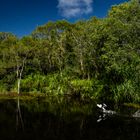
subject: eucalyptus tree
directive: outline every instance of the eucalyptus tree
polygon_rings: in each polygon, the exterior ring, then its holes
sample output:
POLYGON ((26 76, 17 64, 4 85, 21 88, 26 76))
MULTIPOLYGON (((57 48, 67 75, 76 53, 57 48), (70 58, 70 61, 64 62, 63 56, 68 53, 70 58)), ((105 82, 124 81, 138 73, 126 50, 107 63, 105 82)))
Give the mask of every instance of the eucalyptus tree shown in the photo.
POLYGON ((100 80, 104 81, 105 85, 106 85, 105 92, 107 93, 114 92, 115 94, 110 96, 110 98, 113 96, 113 98, 120 98, 120 94, 122 94, 121 97, 125 97, 125 99, 131 99, 133 94, 137 95, 138 91, 137 85, 138 87, 138 85, 140 68, 139 66, 140 60, 139 50, 140 46, 139 47, 140 41, 140 31, 139 33, 140 27, 140 5, 136 2, 138 1, 129 1, 131 2, 121 4, 116 6, 113 6, 108 15, 103 21, 99 28, 98 36, 100 36, 100 40, 101 46, 99 44, 98 47, 100 51, 100 55, 99 58, 101 67, 100 70, 100 80))
POLYGON ((12 86, 11 88, 12 84, 14 87, 14 85, 17 80, 17 92, 19 95, 20 91, 21 80, 23 77, 23 72, 25 72, 25 68, 28 63, 29 63, 30 57, 33 57, 33 53, 35 46, 34 42, 33 41, 30 37, 25 37, 20 40, 16 36, 12 35, 7 35, 6 33, 7 36, 1 41, 0 46, 1 51, 0 56, 1 57, 0 64, 0 74, 1 78, 4 82, 6 85, 8 89, 6 90, 11 90, 12 86))
POLYGON ((37 28, 32 34, 33 38, 36 38, 40 44, 40 50, 44 50, 39 52, 42 53, 42 59, 41 57, 42 65, 44 65, 44 71, 50 71, 57 70, 62 71, 62 69, 64 65, 65 57, 64 55, 67 53, 65 53, 66 47, 65 49, 66 39, 66 31, 69 29, 67 28, 71 25, 68 22, 64 21, 59 21, 55 22, 50 22, 44 25, 37 28), (48 70, 49 69, 51 70, 48 70))
POLYGON ((130 78, 130 74, 132 77, 133 75, 138 72, 134 70, 137 66, 138 68, 139 57, 140 41, 140 31, 139 33, 140 27, 140 4, 139 6, 138 1, 135 0, 127 3, 121 4, 117 6, 112 7, 111 12, 110 10, 106 25, 108 26, 108 40, 106 43, 106 49, 108 45, 109 47, 110 45, 108 52, 107 50, 108 54, 111 52, 112 52, 112 57, 110 57, 110 61, 112 64, 111 68, 112 67, 114 67, 118 69, 119 70, 125 71, 124 73, 127 77, 125 78, 130 78))
POLYGON ((85 69, 84 60, 84 56, 86 52, 86 48, 84 44, 85 41, 84 24, 86 24, 82 21, 80 21, 76 23, 73 28, 71 28, 70 34, 71 42, 73 47, 73 51, 75 58, 75 67, 77 70, 75 71, 80 70, 80 72, 78 72, 81 76, 82 74, 84 78, 85 74, 85 69))
POLYGON ((97 36, 96 31, 97 30, 96 26, 98 25, 99 21, 98 19, 94 17, 94 18, 91 19, 86 21, 79 21, 71 28, 70 35, 71 43, 73 47, 73 51, 75 58, 75 69, 76 69, 80 72, 78 72, 81 76, 83 78, 89 78, 89 79, 97 74, 98 68, 96 59, 97 55, 96 52, 97 48, 95 42, 94 36, 97 36))
POLYGON ((18 94, 20 93, 21 81, 21 80, 23 76, 23 72, 24 72, 26 67, 29 68, 27 67, 32 67, 32 65, 29 65, 33 63, 31 61, 34 57, 34 55, 36 51, 36 45, 34 41, 31 37, 25 37, 23 38, 18 42, 16 46, 13 46, 13 54, 14 58, 13 59, 15 60, 16 66, 17 82, 17 90, 18 94))
POLYGON ((12 58, 14 56, 11 54, 12 46, 16 45, 16 44, 18 40, 16 37, 17 36, 15 36, 10 33, 1 33, 0 38, 1 38, 0 45, 0 77, 3 84, 6 89, 6 90, 10 90, 12 86, 15 81, 15 75, 13 73, 15 66, 15 64, 12 58))

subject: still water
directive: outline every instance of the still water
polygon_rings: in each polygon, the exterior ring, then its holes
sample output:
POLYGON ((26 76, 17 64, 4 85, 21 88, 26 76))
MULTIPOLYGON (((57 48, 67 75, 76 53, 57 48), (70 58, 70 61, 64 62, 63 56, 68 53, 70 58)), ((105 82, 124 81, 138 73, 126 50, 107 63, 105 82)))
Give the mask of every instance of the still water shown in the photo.
POLYGON ((10 140, 17 140, 15 139, 22 140, 28 139, 39 140, 140 140, 140 118, 132 117, 132 114, 137 110, 127 109, 118 109, 116 114, 104 114, 96 107, 95 103, 91 104, 92 103, 80 103, 68 101, 54 100, 49 101, 44 99, 22 100, 15 100, 0 100, 0 139, 3 140, 9 139, 10 140))

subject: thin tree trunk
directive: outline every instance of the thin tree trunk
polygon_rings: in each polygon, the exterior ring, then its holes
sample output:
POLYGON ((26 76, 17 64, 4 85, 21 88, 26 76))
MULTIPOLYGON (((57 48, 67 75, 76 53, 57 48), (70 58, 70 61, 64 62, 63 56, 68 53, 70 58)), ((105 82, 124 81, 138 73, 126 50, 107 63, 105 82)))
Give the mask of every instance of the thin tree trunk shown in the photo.
POLYGON ((20 86, 21 80, 22 79, 18 78, 18 94, 20 94, 20 86))
POLYGON ((21 83, 21 79, 24 67, 26 59, 26 57, 25 57, 22 63, 21 69, 20 71, 20 66, 19 66, 17 61, 17 77, 18 81, 17 86, 18 89, 17 90, 18 96, 20 93, 20 89, 21 83))
POLYGON ((88 80, 90 80, 90 72, 88 71, 87 77, 88 75, 88 80))
POLYGON ((83 59, 81 57, 80 59, 81 71, 84 72, 83 59))
POLYGON ((80 68, 83 76, 82 76, 84 80, 85 76, 85 72, 84 67, 83 56, 81 52, 80 57, 80 68))

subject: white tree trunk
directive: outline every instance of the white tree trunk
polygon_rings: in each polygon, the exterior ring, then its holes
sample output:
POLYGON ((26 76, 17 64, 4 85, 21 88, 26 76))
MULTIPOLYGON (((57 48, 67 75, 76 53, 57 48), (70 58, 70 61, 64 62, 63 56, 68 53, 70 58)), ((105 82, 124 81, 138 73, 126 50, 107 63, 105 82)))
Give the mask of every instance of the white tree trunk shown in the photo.
POLYGON ((18 82, 17 86, 18 90, 18 94, 20 94, 20 88, 21 78, 18 78, 18 82))
POLYGON ((22 63, 21 69, 20 71, 20 67, 17 62, 17 81, 18 79, 17 88, 17 92, 19 96, 20 92, 21 80, 24 67, 26 58, 25 57, 22 63))

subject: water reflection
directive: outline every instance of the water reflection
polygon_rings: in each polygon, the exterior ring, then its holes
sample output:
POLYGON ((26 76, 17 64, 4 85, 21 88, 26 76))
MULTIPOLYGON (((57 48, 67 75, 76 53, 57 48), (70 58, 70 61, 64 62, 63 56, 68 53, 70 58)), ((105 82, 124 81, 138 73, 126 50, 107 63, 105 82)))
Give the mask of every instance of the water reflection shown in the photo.
POLYGON ((16 100, 4 100, 0 101, 0 139, 4 140, 5 139, 15 140, 16 139, 20 140, 31 139, 35 139, 42 140, 40 139, 59 140, 72 140, 70 139, 79 140, 135 140, 139 140, 140 136, 140 120, 135 118, 124 115, 116 115, 106 116, 102 116, 102 112, 98 111, 95 104, 80 104, 76 102, 71 103, 71 102, 67 100, 59 103, 55 100, 51 100, 51 103, 47 100, 38 99, 32 100, 19 100, 19 98, 16 100), (100 115, 103 119, 99 123, 98 121, 100 115), (17 110, 15 113, 15 108, 17 110))
POLYGON ((24 123, 22 117, 22 115, 20 107, 20 102, 19 95, 17 99, 17 104, 16 117, 16 131, 17 131, 21 128, 23 131, 24 129, 24 123))

